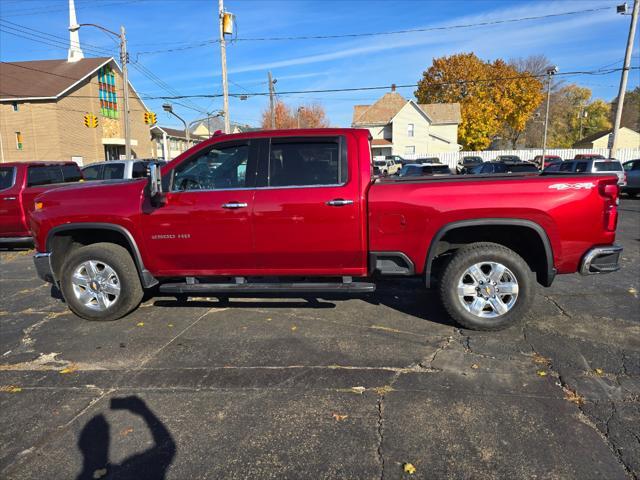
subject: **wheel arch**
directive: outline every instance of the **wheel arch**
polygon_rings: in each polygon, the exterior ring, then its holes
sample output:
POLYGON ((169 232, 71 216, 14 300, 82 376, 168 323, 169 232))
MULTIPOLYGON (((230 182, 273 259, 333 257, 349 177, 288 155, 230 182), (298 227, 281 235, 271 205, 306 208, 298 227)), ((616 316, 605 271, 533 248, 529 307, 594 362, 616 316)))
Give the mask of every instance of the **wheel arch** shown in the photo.
POLYGON ((539 224, 530 220, 510 218, 496 218, 492 219, 475 219, 452 222, 441 227, 431 240, 425 261, 425 282, 428 289, 433 285, 432 276, 435 270, 434 262, 441 255, 451 250, 450 246, 461 245, 484 241, 490 241, 501 244, 515 251, 522 256, 536 274, 538 282, 544 286, 550 286, 557 272, 554 266, 552 245, 544 228, 539 224), (516 239, 503 238, 505 234, 521 232, 526 234, 516 239), (528 250, 525 246, 532 246, 534 250, 528 250), (461 241, 460 236, 466 236, 461 241), (453 240, 452 244, 448 240, 453 240), (473 234, 477 235, 474 239, 473 234))
POLYGON ((158 280, 145 268, 140 251, 134 237, 129 230, 120 225, 108 223, 79 222, 56 226, 49 231, 46 240, 46 250, 52 254, 51 263, 54 275, 57 279, 65 255, 78 243, 83 246, 106 241, 121 245, 128 250, 134 260, 143 288, 149 288, 158 284, 158 280))

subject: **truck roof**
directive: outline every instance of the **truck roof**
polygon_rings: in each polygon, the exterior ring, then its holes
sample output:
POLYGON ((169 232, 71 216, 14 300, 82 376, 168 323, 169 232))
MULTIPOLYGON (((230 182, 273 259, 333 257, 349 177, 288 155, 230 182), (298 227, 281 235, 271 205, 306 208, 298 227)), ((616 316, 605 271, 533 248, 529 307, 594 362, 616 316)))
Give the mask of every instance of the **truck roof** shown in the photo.
POLYGON ((213 140, 218 140, 222 138, 232 140, 238 139, 283 136, 301 137, 310 136, 342 135, 348 133, 354 133, 369 136, 370 134, 369 129, 357 128, 335 128, 316 128, 294 129, 259 130, 248 132, 244 132, 232 134, 222 134, 214 135, 209 139, 204 141, 203 143, 209 142, 213 140))
POLYGON ((72 161, 15 161, 13 162, 9 162, 0 164, 0 167, 11 167, 24 165, 25 166, 42 166, 69 165, 73 164, 74 165, 78 165, 72 161))

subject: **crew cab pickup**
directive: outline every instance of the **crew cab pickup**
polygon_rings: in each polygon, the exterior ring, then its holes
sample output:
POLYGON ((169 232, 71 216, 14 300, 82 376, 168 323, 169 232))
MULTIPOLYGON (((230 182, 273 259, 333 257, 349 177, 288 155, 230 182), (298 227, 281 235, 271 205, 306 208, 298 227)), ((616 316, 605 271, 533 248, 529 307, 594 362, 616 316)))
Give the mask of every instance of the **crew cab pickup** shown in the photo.
POLYGON ((29 212, 33 210, 35 197, 47 190, 61 186, 68 182, 76 182, 81 180, 82 176, 79 168, 75 162, 13 162, 0 164, 0 246, 24 246, 32 244, 32 238, 29 230, 28 219, 29 212))
POLYGON ((538 283, 549 287, 557 273, 603 273, 617 270, 620 247, 613 245, 617 220, 618 187, 615 174, 568 176, 523 175, 396 177, 373 179, 369 131, 357 129, 301 129, 218 135, 191 148, 162 168, 152 165, 149 178, 61 188, 40 195, 30 221, 36 245, 35 265, 40 277, 58 285, 71 311, 88 320, 114 320, 137 308, 146 290, 183 299, 204 295, 221 297, 274 295, 318 296, 333 292, 352 295, 373 292, 378 276, 420 277, 427 288, 436 286, 445 309, 461 326, 492 331, 511 325, 529 310, 538 283))

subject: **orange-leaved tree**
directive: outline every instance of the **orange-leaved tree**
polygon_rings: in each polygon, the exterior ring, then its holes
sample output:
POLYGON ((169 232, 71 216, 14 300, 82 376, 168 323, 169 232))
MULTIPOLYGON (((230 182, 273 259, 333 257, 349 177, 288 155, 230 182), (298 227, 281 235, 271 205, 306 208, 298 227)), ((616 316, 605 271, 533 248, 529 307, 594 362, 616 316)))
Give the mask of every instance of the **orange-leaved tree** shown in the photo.
MULTIPOLYGON (((275 124, 274 128, 278 129, 301 128, 321 128, 329 126, 329 122, 324 109, 320 104, 314 103, 293 108, 281 101, 277 101, 274 106, 275 114, 275 124)), ((265 129, 271 129, 271 113, 268 105, 262 113, 261 127, 265 129)))
POLYGON ((472 53, 464 53, 435 59, 431 67, 424 71, 415 94, 419 103, 461 103, 462 120, 458 130, 458 140, 466 150, 481 150, 487 148, 502 129, 508 127, 519 132, 523 131, 528 120, 542 100, 543 85, 537 78, 525 72, 520 72, 503 61, 485 62, 472 53))

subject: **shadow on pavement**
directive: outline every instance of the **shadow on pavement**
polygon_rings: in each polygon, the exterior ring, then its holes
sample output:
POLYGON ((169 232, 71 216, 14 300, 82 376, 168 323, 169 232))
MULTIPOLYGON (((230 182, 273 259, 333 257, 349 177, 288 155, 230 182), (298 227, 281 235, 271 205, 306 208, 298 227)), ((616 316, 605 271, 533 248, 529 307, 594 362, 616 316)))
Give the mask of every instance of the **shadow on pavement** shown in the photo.
POLYGON ((382 281, 377 284, 377 290, 373 293, 363 294, 355 296, 342 294, 325 294, 315 297, 296 295, 289 299, 286 294, 269 295, 243 294, 233 295, 234 300, 214 295, 205 298, 191 297, 190 301, 165 298, 154 301, 154 306, 171 308, 178 307, 231 308, 263 308, 288 309, 292 308, 315 309, 335 309, 338 302, 348 301, 356 298, 373 305, 382 305, 412 316, 447 326, 456 326, 441 306, 435 291, 426 290, 420 279, 405 279, 394 281, 382 281), (273 301, 264 301, 265 298, 275 299, 273 301), (211 297, 218 300, 210 300, 211 297))
POLYGON ((111 410, 126 410, 141 417, 145 422, 150 431, 154 441, 154 445, 145 451, 130 456, 119 464, 109 463, 110 427, 103 414, 98 414, 88 421, 79 436, 78 447, 83 456, 83 470, 75 479, 80 480, 92 480, 98 478, 103 478, 141 480, 147 479, 160 480, 164 479, 168 468, 171 464, 176 452, 176 445, 169 431, 148 407, 145 402, 136 396, 119 398, 112 398, 111 403, 111 410))

